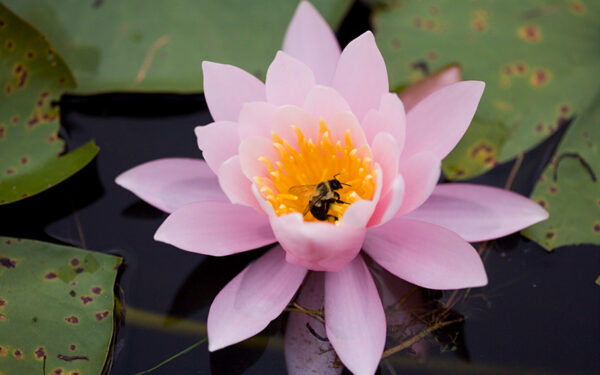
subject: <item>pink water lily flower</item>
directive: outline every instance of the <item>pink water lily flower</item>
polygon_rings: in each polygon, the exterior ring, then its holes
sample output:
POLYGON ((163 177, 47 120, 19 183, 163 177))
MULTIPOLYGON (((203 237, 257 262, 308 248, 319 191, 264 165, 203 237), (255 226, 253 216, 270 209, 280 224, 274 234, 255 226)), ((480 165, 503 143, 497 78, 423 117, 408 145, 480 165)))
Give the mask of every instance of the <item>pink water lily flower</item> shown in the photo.
POLYGON ((386 67, 371 32, 362 34, 341 51, 333 32, 311 4, 301 1, 288 28, 283 45, 268 69, 265 83, 237 67, 204 61, 204 92, 214 123, 196 128, 197 141, 205 160, 163 159, 143 164, 120 175, 115 181, 154 206, 171 213, 155 234, 155 239, 195 253, 223 256, 278 243, 228 283, 213 301, 208 318, 209 350, 214 351, 247 339, 264 329, 291 301, 309 271, 323 271, 325 332, 343 364, 356 374, 373 374, 378 366, 386 338, 386 319, 377 289, 364 260, 365 254, 396 276, 420 286, 435 289, 454 289, 486 285, 486 273, 477 252, 468 242, 487 240, 507 235, 546 218, 548 214, 535 203, 519 195, 496 188, 466 184, 437 184, 440 174, 440 161, 453 149, 471 122, 484 88, 484 82, 468 81, 447 85, 415 104, 406 115, 402 101, 389 88, 386 67), (314 185, 334 179, 340 182, 340 188, 319 196, 314 185))

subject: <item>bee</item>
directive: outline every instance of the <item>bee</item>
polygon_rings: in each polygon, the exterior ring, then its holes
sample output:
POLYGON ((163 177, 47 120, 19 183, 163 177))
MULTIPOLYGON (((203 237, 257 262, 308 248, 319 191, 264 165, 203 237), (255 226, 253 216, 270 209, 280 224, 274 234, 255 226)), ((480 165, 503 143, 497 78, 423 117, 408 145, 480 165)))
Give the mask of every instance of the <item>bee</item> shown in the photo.
POLYGON ((299 197, 304 196, 311 196, 303 215, 305 215, 310 211, 311 213, 317 220, 324 221, 331 219, 338 221, 337 217, 329 214, 330 205, 334 203, 345 204, 349 203, 342 201, 339 194, 336 190, 342 189, 344 184, 346 186, 352 186, 341 182, 337 179, 338 173, 330 180, 323 181, 315 185, 296 185, 291 187, 288 192, 299 197))

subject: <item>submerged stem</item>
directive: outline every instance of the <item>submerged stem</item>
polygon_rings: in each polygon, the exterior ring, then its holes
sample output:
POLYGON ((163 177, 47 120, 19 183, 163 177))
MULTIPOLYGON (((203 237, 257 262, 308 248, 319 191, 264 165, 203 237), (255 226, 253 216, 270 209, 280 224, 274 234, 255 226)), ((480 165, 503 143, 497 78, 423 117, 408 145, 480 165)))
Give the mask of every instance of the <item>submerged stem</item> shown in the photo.
POLYGON ((147 370, 139 372, 133 375, 141 375, 149 373, 159 368, 182 355, 183 355, 189 352, 200 345, 207 341, 207 338, 204 338, 176 354, 172 356, 161 362, 155 366, 147 370))
POLYGON ((324 315, 322 311, 311 310, 304 307, 300 305, 296 302, 291 302, 289 306, 284 311, 303 313, 308 315, 312 317, 320 322, 324 324, 324 315))
POLYGON ((430 327, 423 330, 417 334, 404 341, 398 345, 391 348, 383 352, 382 359, 384 359, 394 354, 410 347, 430 334, 435 331, 449 325, 461 322, 465 319, 461 317, 457 319, 446 321, 439 322, 430 327))

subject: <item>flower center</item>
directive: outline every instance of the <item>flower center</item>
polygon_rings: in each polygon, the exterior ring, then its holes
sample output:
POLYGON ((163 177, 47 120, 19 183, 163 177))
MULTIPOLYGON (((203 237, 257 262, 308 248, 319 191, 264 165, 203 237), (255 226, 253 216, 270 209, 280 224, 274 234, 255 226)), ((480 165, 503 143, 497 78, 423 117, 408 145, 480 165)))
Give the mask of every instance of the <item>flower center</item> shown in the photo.
POLYGON ((316 140, 307 138, 297 126, 291 126, 297 137, 297 147, 294 147, 275 133, 272 133, 273 147, 278 151, 279 160, 271 160, 263 156, 258 159, 265 164, 269 173, 268 177, 254 177, 262 195, 271 205, 278 216, 295 212, 303 213, 305 221, 319 221, 338 222, 351 204, 359 200, 372 198, 375 191, 376 180, 371 151, 367 145, 357 148, 353 143, 350 130, 345 131, 344 140, 334 140, 324 120, 319 121, 319 132, 316 140))

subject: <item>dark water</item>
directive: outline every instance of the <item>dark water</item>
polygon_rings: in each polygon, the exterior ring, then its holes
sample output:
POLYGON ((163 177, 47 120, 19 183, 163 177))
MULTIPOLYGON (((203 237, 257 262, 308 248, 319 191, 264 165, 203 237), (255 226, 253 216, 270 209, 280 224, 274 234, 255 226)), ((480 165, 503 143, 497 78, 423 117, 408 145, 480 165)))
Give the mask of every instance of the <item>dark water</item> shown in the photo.
MULTIPOLYGON (((95 161, 70 180, 33 198, 0 208, 0 216, 13 218, 1 230, 3 235, 20 236, 65 243, 124 256, 127 266, 119 279, 128 316, 116 337, 111 375, 131 374, 151 367, 204 337, 202 330, 210 303, 219 290, 258 253, 254 252, 221 258, 213 258, 185 252, 152 240, 153 234, 166 215, 143 202, 112 182, 118 174, 140 163, 163 157, 200 157, 192 128, 211 121, 201 95, 137 95, 115 94, 95 97, 65 97, 62 104, 64 135, 71 149, 93 138, 102 149, 95 161)), ((419 358, 407 351, 388 358, 379 369, 384 374, 600 374, 600 287, 593 282, 600 273, 600 249, 596 246, 570 246, 549 254, 537 245, 515 235, 492 243, 484 254, 489 283, 487 287, 471 291, 470 297, 454 306, 454 310, 467 318, 461 330, 451 326, 439 340, 451 346, 441 345, 430 336, 427 356, 419 358)), ((246 342, 210 355, 205 344, 159 369, 154 374, 272 374, 286 373, 281 340, 285 314, 266 329, 263 335, 271 339, 246 342)), ((559 138, 559 134, 526 156, 513 185, 513 190, 527 195, 559 138)), ((365 9, 357 5, 340 33, 340 41, 346 42, 368 26, 365 9)), ((474 181, 503 187, 512 166, 509 162, 474 181)), ((432 296, 448 302, 451 292, 432 296)))

